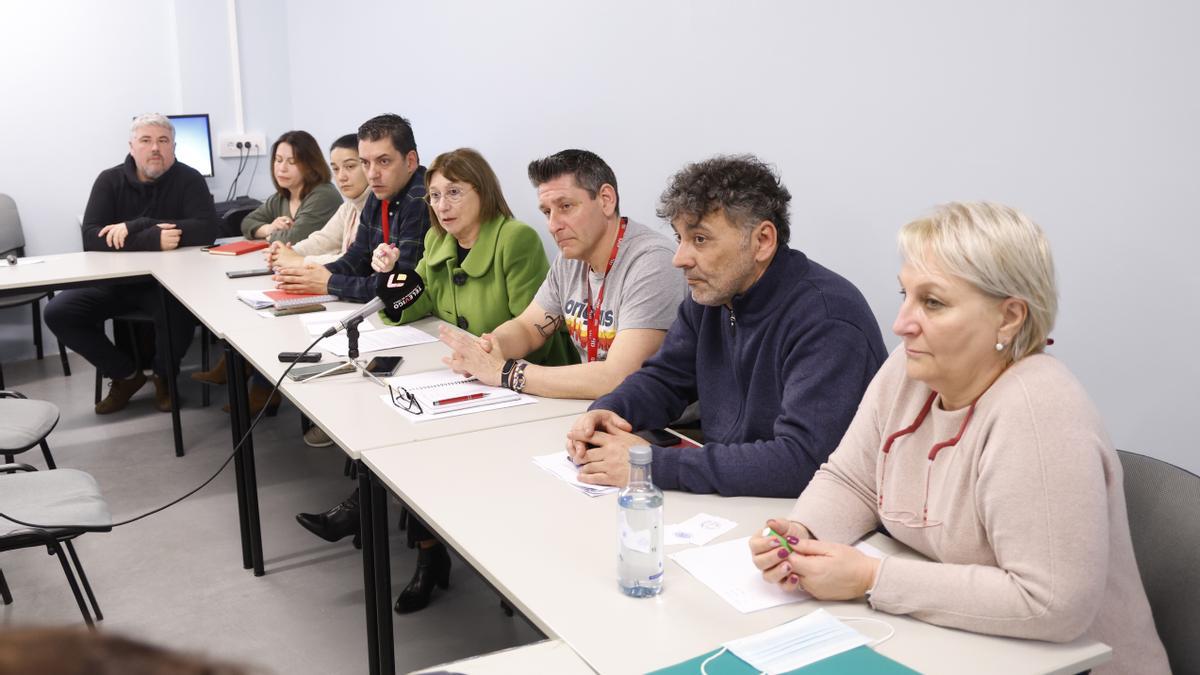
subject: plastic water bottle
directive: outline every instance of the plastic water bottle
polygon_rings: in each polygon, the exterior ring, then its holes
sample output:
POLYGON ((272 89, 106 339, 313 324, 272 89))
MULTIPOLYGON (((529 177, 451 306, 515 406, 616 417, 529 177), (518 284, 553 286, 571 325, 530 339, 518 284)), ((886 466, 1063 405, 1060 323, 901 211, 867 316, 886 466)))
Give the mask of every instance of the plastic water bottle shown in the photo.
POLYGON ((618 493, 618 580, 622 592, 633 597, 653 597, 661 592, 664 572, 663 553, 663 493, 651 481, 652 450, 648 445, 630 448, 630 483, 618 493))

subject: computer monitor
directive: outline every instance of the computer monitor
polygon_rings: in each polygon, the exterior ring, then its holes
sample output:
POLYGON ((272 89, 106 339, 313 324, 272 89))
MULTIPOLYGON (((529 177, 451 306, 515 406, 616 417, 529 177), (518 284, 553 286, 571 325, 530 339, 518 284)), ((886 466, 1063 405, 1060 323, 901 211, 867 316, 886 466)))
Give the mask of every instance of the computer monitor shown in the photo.
POLYGON ((208 178, 214 176, 212 152, 212 142, 210 130, 209 118, 207 114, 167 115, 175 127, 176 159, 195 169, 208 178))

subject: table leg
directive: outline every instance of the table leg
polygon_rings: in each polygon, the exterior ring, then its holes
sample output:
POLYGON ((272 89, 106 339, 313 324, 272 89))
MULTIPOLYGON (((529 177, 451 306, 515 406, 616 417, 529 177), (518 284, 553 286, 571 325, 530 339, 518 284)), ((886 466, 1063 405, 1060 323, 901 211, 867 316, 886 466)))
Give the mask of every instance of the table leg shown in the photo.
POLYGON ((379 673, 391 674, 396 672, 396 661, 395 648, 392 644, 391 623, 391 547, 388 543, 388 491, 371 472, 371 468, 365 464, 359 467, 359 473, 366 473, 371 486, 371 525, 374 532, 374 571, 376 575, 376 613, 379 636, 379 673))
MULTIPOLYGON (((240 450, 234 457, 235 479, 237 494, 239 524, 241 539, 243 569, 251 569, 252 561, 247 508, 244 469, 240 450)), ((233 447, 236 447, 244 431, 244 426, 240 419, 240 408, 237 404, 237 396, 235 362, 241 356, 227 343, 224 350, 227 375, 227 387, 231 418, 230 425, 233 447)))
POLYGON ((369 674, 374 675, 380 674, 379 661, 378 624, 376 610, 374 539, 371 492, 370 471, 359 461, 357 470, 360 521, 364 582, 364 590, 367 630, 369 666, 369 674))
POLYGON ((376 607, 380 670, 383 675, 393 675, 395 672, 391 593, 390 551, 388 525, 388 492, 384 485, 377 479, 366 465, 362 464, 359 468, 360 473, 368 474, 371 487, 370 497, 372 502, 372 526, 374 533, 374 555, 376 607))
POLYGON ((167 344, 163 346, 167 354, 167 366, 165 374, 170 397, 173 402, 171 413, 175 453, 178 458, 184 456, 184 451, 179 406, 179 401, 177 383, 177 375, 174 367, 176 354, 170 327, 168 301, 169 293, 163 285, 159 284, 161 320, 167 328, 161 332, 165 335, 167 344))
POLYGON ((261 533, 254 456, 253 436, 246 433, 252 421, 249 411, 246 384, 246 374, 245 361, 236 350, 231 350, 234 356, 231 360, 234 377, 231 381, 231 413, 236 410, 238 414, 239 437, 245 436, 240 452, 243 468, 243 478, 246 506, 246 519, 249 538, 252 567, 255 577, 264 575, 261 533))

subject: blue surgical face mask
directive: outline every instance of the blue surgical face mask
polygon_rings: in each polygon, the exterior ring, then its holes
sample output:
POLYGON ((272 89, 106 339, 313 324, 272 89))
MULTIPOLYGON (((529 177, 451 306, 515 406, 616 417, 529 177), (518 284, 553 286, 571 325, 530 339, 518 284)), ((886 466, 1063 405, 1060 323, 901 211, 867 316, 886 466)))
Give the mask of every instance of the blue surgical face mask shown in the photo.
POLYGON ((794 670, 856 647, 868 644, 869 639, 846 625, 823 609, 818 609, 808 615, 754 635, 724 643, 726 649, 761 672, 766 673, 782 673, 794 670))

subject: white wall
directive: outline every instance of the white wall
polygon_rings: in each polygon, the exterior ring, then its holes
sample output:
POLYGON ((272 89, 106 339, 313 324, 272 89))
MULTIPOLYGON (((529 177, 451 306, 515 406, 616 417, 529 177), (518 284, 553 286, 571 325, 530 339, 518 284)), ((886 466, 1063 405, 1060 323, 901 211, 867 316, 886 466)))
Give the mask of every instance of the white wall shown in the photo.
MULTIPOLYGON (((226 3, 206 0, 117 0, 98 3, 81 0, 50 3, 0 3, 0 135, 5 161, 0 162, 0 191, 14 197, 23 221, 29 256, 82 250, 77 218, 82 214, 93 182, 100 170, 120 163, 128 151, 128 127, 133 115, 148 111, 209 114, 215 143, 217 132, 235 130, 226 3)), ((290 127, 290 96, 286 57, 288 36, 284 0, 258 0, 238 4, 238 13, 246 130, 263 132, 269 142, 290 127)), ((32 356, 28 307, 0 311, 0 354, 9 361, 32 356)), ((238 161, 214 156, 215 177, 206 180, 217 201, 224 199, 238 161)), ((264 157, 259 163, 251 194, 261 198, 271 193, 270 162, 264 157)), ((240 180, 238 194, 247 193, 253 160, 240 180)), ((57 348, 50 332, 49 349, 57 348)))
MULTIPOLYGON (((685 162, 721 152, 753 152, 777 165, 793 193, 793 244, 861 286, 889 339, 896 299, 894 231, 938 201, 987 198, 1018 205, 1044 226, 1055 248, 1063 305, 1052 349, 1083 381, 1105 415, 1117 442, 1200 472, 1188 419, 1200 408, 1200 368, 1187 345, 1200 328, 1200 277, 1189 259, 1200 247, 1192 201, 1200 174, 1200 94, 1198 82, 1200 5, 1183 0, 1088 2, 745 2, 735 5, 717 0, 417 3, 376 0, 239 0, 248 125, 272 137, 288 127, 307 128, 323 145, 380 111, 410 116, 424 160, 463 144, 478 147, 493 164, 519 217, 541 224, 523 169, 529 160, 571 145, 596 150, 618 171, 624 213, 659 227, 653 205, 668 176, 685 162)), ((41 194, 79 194, 79 210, 97 169, 116 162, 98 149, 131 113, 126 108, 103 112, 126 96, 135 112, 177 95, 186 112, 228 113, 222 3, 176 0, 173 7, 145 1, 32 9, 45 36, 19 34, 0 41, 2 63, 32 63, 20 73, 0 72, 7 100, 13 77, 54 104, 1 112, 0 145, 24 161, 0 163, 0 191, 15 182, 26 221, 58 233, 64 210, 41 194), (135 35, 106 16, 148 16, 152 25, 178 24, 178 89, 170 87, 170 58, 116 73, 126 51, 111 47, 112 35, 135 35), (88 153, 55 162, 66 134, 48 140, 36 132, 47 113, 69 128, 79 117, 65 102, 72 93, 43 82, 68 77, 92 110, 101 91, 104 128, 87 133, 88 153), (71 52, 29 57, 48 42, 72 45, 71 52), (79 28, 58 28, 49 17, 80 16, 79 28), (70 171, 56 192, 43 177, 70 171)), ((42 236, 34 253, 77 248, 71 237, 42 236)), ((151 47, 169 48, 171 39, 138 32, 151 47)), ((0 37, 11 31, 8 8, 0 9, 0 37)))
POLYGON ((376 112, 395 111, 412 118, 423 159, 464 144, 479 148, 498 171, 514 209, 531 224, 541 221, 523 171, 529 159, 570 146, 593 148, 615 166, 625 213, 653 224, 654 201, 669 175, 684 163, 720 152, 753 152, 777 165, 793 194, 794 245, 853 280, 866 294, 888 338, 897 302, 894 233, 903 223, 940 201, 984 198, 1012 203, 1044 226, 1055 248, 1063 307, 1051 351, 1077 373, 1101 408, 1119 447, 1138 449, 1200 472, 1190 420, 1200 409, 1200 368, 1189 344, 1200 329, 1200 276, 1191 260, 1200 247, 1195 211, 1200 143, 1199 41, 1200 4, 1179 2, 772 2, 672 1, 445 3, 305 0, 288 4, 294 123, 324 135, 348 129, 376 112), (324 41, 343 24, 362 66, 347 69, 345 54, 309 46, 324 41), (368 16, 372 30, 358 30, 346 21, 348 15, 368 16), (330 83, 359 95, 329 96, 330 83))

